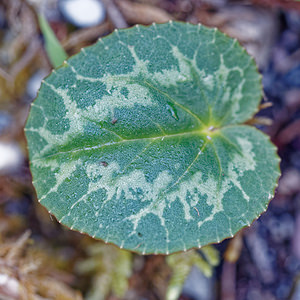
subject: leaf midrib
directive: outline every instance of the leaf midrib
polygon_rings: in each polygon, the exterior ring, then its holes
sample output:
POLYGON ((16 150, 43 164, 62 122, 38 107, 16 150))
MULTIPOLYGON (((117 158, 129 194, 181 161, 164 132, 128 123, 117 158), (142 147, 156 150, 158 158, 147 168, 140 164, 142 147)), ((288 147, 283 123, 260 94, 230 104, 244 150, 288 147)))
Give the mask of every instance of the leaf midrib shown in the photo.
POLYGON ((75 153, 83 151, 90 151, 99 149, 111 146, 113 146, 125 143, 145 141, 149 140, 152 141, 161 139, 162 140, 174 137, 179 137, 193 135, 199 135, 199 137, 205 135, 205 133, 204 133, 198 129, 199 130, 197 130, 182 132, 174 134, 164 135, 153 137, 148 137, 133 139, 124 139, 124 138, 118 141, 113 142, 109 142, 101 145, 86 147, 78 149, 74 149, 66 151, 61 151, 54 154, 48 155, 43 156, 39 158, 33 159, 32 162, 40 161, 41 160, 51 158, 57 156, 61 154, 75 153))
POLYGON ((148 82, 149 81, 144 80, 144 82, 148 87, 153 89, 163 95, 171 101, 172 103, 180 108, 195 119, 195 120, 203 126, 206 127, 207 125, 195 114, 189 109, 183 105, 179 103, 171 97, 168 93, 164 92, 155 86, 148 82))

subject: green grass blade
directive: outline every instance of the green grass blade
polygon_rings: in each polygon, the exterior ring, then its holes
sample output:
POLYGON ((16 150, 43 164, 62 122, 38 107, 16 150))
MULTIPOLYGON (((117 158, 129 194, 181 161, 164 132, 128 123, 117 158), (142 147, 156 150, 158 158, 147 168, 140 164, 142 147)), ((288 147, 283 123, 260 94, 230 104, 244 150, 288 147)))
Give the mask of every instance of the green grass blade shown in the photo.
POLYGON ((46 19, 41 15, 38 16, 40 28, 44 36, 45 40, 45 48, 49 59, 53 67, 56 68, 58 67, 66 60, 68 56, 67 54, 58 40, 46 19))

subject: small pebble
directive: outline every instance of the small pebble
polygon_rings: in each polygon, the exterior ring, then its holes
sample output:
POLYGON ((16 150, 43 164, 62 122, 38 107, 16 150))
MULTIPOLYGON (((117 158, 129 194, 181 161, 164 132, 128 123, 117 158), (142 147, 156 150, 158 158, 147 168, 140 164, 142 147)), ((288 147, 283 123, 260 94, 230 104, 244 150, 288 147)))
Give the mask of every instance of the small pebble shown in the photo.
POLYGON ((72 24, 79 27, 87 27, 94 26, 100 24, 104 21, 105 17, 105 9, 102 3, 98 0, 60 0, 58 4, 61 12, 64 17, 72 24))
POLYGON ((214 285, 214 279, 213 277, 209 278, 205 277, 201 271, 196 267, 193 267, 184 284, 182 291, 183 294, 195 299, 201 300, 214 299, 215 297, 214 293, 215 291, 213 287, 214 285))
POLYGON ((17 144, 0 142, 0 173, 2 173, 8 171, 13 171, 17 169, 21 164, 23 160, 23 156, 20 149, 17 144))
POLYGON ((42 81, 48 74, 48 73, 42 70, 41 70, 37 72, 28 80, 27 85, 27 93, 31 99, 33 99, 37 97, 37 93, 40 87, 42 81))

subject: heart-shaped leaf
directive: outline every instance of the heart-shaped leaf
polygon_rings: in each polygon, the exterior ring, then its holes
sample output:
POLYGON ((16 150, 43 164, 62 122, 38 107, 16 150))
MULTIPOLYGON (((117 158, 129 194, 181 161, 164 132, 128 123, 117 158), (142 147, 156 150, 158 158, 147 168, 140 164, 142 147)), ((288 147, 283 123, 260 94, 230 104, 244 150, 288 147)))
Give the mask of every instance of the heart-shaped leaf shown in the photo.
POLYGON ((246 121, 256 112, 261 96, 261 80, 253 60, 237 42, 214 29, 188 24, 171 22, 166 24, 147 27, 137 26, 131 29, 117 31, 71 58, 45 80, 31 109, 26 128, 33 181, 40 202, 62 223, 71 228, 127 249, 142 253, 170 253, 216 242, 231 236, 265 211, 269 201, 273 196, 279 174, 278 159, 275 148, 264 134, 252 127, 240 124, 246 121))

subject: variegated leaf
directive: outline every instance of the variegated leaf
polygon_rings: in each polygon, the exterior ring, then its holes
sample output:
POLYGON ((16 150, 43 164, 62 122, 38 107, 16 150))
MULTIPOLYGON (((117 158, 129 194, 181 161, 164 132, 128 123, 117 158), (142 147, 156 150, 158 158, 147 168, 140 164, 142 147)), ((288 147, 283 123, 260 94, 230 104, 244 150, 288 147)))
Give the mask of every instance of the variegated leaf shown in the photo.
POLYGON ((127 249, 141 253, 169 253, 201 246, 232 236, 244 226, 248 225, 264 211, 273 195, 279 174, 278 159, 275 148, 264 134, 252 127, 242 124, 256 112, 261 96, 261 80, 253 60, 237 42, 215 29, 183 23, 171 22, 148 27, 138 26, 131 29, 117 31, 71 58, 60 68, 55 71, 43 82, 37 98, 32 105, 26 128, 33 179, 39 201, 62 223, 71 228, 127 249))

